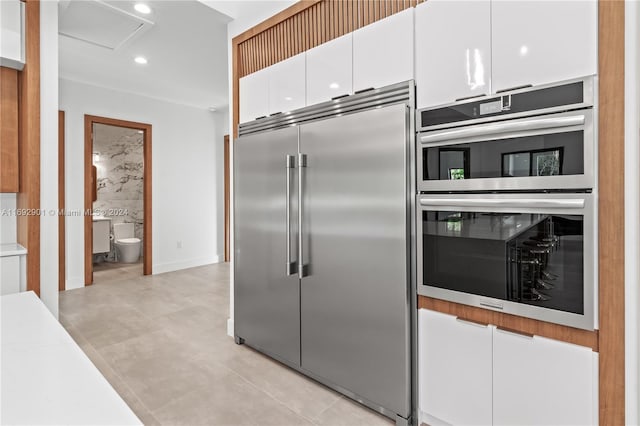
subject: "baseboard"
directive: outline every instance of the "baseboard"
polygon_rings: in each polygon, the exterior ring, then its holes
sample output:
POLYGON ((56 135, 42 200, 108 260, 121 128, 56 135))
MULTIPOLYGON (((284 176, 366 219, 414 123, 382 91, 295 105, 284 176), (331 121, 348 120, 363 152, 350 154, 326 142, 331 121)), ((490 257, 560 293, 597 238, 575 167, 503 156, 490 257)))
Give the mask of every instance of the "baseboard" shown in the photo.
POLYGON ((234 337, 234 319, 230 318, 228 318, 227 321, 227 335, 231 337, 234 337))
POLYGON ((152 273, 157 274, 175 271, 185 269, 216 263, 219 263, 221 258, 219 255, 214 255, 214 256, 177 262, 172 262, 152 265, 152 273))

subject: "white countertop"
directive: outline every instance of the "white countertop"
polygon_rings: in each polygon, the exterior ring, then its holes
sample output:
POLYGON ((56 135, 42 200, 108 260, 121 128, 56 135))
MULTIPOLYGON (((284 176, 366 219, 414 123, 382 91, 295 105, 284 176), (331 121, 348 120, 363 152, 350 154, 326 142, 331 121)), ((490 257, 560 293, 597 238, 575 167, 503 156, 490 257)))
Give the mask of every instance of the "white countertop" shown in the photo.
POLYGON ((10 243, 6 244, 0 244, 0 257, 11 256, 22 255, 26 255, 27 251, 24 247, 19 244, 15 243, 10 243))
POLYGON ((0 297, 1 332, 0 337, 0 379, 1 385, 0 424, 23 425, 141 425, 140 421, 61 325, 33 292, 24 292, 0 297))

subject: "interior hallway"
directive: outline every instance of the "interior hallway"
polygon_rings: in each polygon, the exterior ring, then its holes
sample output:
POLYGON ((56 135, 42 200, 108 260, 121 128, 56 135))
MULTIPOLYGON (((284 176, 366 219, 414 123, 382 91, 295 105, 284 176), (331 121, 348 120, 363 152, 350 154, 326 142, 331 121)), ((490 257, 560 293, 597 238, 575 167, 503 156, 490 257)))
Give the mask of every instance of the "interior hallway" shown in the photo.
POLYGON ((103 271, 96 285, 60 293, 60 321, 84 351, 145 425, 332 425, 391 425, 390 420, 347 399, 317 383, 243 345, 238 347, 226 334, 229 303, 229 264, 222 263, 152 276, 140 276, 137 266, 103 271))

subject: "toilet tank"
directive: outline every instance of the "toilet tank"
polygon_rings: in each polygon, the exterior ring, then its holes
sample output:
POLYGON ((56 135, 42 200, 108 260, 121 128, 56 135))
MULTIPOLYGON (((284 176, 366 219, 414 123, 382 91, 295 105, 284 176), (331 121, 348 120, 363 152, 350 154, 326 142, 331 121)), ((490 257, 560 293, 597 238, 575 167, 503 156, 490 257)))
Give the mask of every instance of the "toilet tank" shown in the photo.
POLYGON ((113 225, 114 231, 114 236, 115 240, 120 240, 126 238, 134 238, 134 223, 117 223, 113 225))

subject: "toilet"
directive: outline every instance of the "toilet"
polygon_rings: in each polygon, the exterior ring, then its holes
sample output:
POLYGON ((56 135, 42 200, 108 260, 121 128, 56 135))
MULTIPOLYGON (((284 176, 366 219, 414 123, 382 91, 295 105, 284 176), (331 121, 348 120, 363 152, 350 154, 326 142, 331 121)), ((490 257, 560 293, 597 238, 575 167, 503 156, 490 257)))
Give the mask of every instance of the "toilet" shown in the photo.
POLYGON ((114 236, 117 258, 118 262, 129 263, 134 263, 139 260, 141 249, 141 240, 134 237, 134 223, 115 223, 113 226, 114 232, 114 236))

